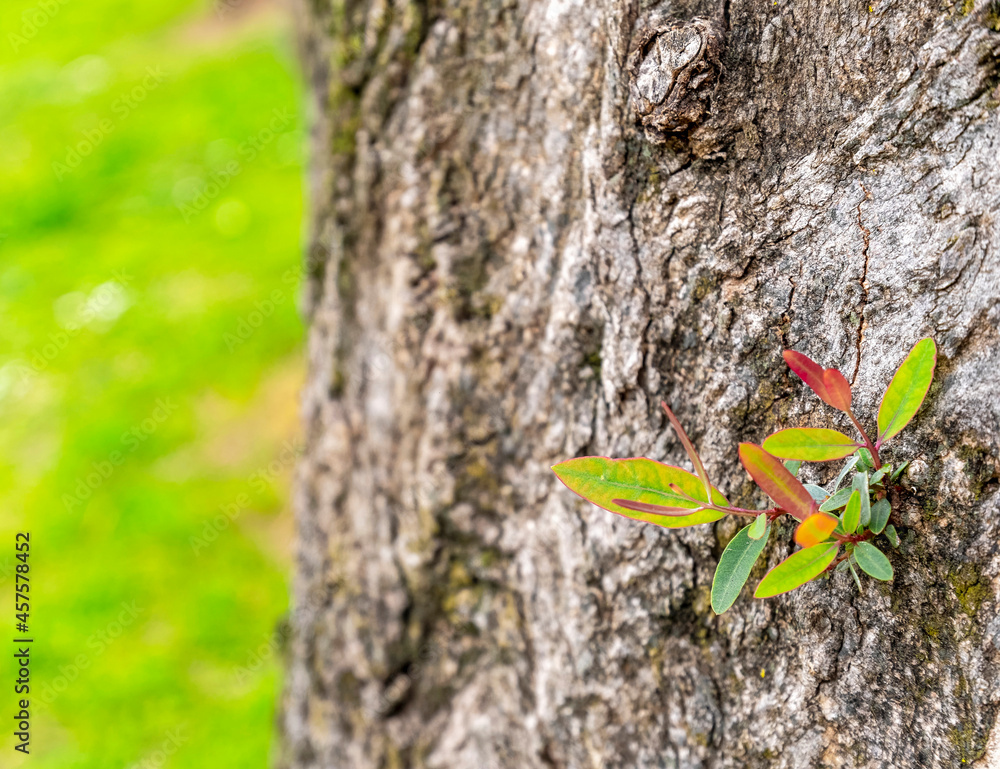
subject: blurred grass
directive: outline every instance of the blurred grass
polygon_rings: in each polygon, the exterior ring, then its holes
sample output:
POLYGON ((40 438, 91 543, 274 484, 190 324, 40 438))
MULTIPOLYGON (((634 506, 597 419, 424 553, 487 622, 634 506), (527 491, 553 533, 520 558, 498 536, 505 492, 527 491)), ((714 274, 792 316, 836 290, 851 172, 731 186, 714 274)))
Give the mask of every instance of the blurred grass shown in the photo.
MULTIPOLYGON (((296 307, 302 203, 300 85, 285 12, 271 3, 229 0, 224 7, 186 0, 136 3, 123 0, 5 1, 0 12, 0 345, 0 585, 4 647, 13 635, 13 533, 28 529, 32 539, 32 746, 27 762, 14 749, 10 729, 0 734, 2 766, 67 767, 266 767, 272 747, 281 655, 276 628, 287 608, 290 529, 287 492, 296 442, 302 330, 296 307)), ((4 653, 0 681, 14 680, 11 656, 4 653)), ((15 705, 7 682, 0 713, 15 705)))

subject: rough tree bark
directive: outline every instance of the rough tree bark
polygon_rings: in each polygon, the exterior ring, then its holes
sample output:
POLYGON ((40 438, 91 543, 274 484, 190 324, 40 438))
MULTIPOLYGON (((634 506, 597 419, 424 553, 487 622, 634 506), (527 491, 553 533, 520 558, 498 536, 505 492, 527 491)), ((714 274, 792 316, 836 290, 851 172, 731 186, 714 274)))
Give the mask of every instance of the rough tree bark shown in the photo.
MULTIPOLYGON (((309 297, 311 374, 303 405, 308 441, 297 490, 299 554, 290 660, 282 717, 284 767, 371 767, 1000 767, 1000 494, 1000 334, 1000 4, 983 0, 803 0, 644 3, 622 0, 302 0, 302 46, 315 107, 309 297), (794 424, 847 426, 787 372, 779 353, 792 346, 846 373, 869 425, 891 374, 915 340, 930 333, 939 342, 939 369, 928 402, 888 454, 916 458, 900 512, 903 546, 891 555, 896 581, 858 591, 842 573, 769 602, 744 597, 722 618, 708 608, 712 574, 733 522, 671 532, 613 516, 574 497, 548 468, 574 455, 649 456, 683 466, 685 455, 656 406, 665 397, 688 428, 722 490, 738 503, 759 503, 736 459, 736 444, 794 424), (702 121, 658 145, 634 122, 627 57, 646 28, 698 15, 724 29, 719 78, 702 121)), ((769 544, 769 565, 785 555, 790 536, 769 544)))

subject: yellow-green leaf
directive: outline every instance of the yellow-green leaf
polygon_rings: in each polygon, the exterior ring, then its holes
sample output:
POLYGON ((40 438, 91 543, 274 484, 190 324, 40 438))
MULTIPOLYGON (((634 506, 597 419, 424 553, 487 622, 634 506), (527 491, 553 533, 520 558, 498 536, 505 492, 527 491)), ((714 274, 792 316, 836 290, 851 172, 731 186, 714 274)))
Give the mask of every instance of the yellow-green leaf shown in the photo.
POLYGON ((821 574, 835 558, 840 545, 823 543, 794 553, 767 573, 758 586, 754 595, 758 598, 767 598, 787 592, 808 582, 821 574))
POLYGON ((925 397, 931 383, 936 362, 936 346, 934 340, 928 337, 920 340, 912 349, 895 374, 884 396, 878 412, 877 420, 879 436, 877 445, 881 445, 901 431, 917 413, 925 397))
POLYGON ((859 492, 860 500, 859 525, 862 527, 867 527, 871 519, 871 510, 867 472, 859 472, 854 475, 851 488, 859 492))
POLYGON ((764 450, 778 458, 811 461, 826 461, 840 459, 854 453, 861 445, 848 436, 836 430, 817 428, 789 428, 777 432, 767 438, 763 443, 764 450))
MULTIPOLYGON (((675 494, 669 487, 673 483, 684 493, 698 500, 707 501, 704 486, 698 477, 682 469, 644 458, 614 459, 603 457, 582 457, 565 461, 554 466, 553 471, 568 488, 589 501, 613 513, 666 528, 678 528, 716 521, 724 516, 725 512, 707 509, 683 516, 657 514, 630 510, 616 504, 611 500, 622 499, 662 506, 698 510, 699 503, 675 494)), ((718 505, 728 505, 726 498, 713 486, 712 502, 718 505)))
POLYGON ((861 504, 861 495, 859 490, 855 489, 851 494, 841 518, 842 525, 843 529, 846 534, 853 534, 857 529, 860 522, 861 504))

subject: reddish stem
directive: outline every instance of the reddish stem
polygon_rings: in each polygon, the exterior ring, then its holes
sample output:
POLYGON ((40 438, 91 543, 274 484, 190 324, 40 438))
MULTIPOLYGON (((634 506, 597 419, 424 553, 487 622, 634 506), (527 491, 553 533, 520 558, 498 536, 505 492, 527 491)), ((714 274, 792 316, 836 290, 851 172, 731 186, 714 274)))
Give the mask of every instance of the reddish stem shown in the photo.
POLYGON ((860 535, 835 535, 839 543, 851 543, 856 544, 860 542, 870 540, 874 535, 869 529, 860 535))
MULTIPOLYGON (((838 535, 837 539, 841 544, 848 543, 857 543, 871 539, 874 535, 871 531, 867 531, 862 535, 854 535, 842 536, 838 535)), ((826 571, 832 571, 842 562, 850 557, 850 553, 845 551, 836 557, 834 561, 827 567, 826 571)))
POLYGON ((872 455, 876 470, 880 469, 882 465, 877 448, 871 441, 866 432, 853 412, 850 408, 847 412, 854 425, 861 435, 865 443, 865 447, 869 450, 872 455))
POLYGON ((772 508, 764 510, 752 510, 744 508, 718 505, 694 498, 685 492, 676 484, 670 484, 669 487, 675 494, 700 505, 705 508, 733 514, 756 517, 762 513, 768 514, 770 520, 785 512, 779 508, 772 508))

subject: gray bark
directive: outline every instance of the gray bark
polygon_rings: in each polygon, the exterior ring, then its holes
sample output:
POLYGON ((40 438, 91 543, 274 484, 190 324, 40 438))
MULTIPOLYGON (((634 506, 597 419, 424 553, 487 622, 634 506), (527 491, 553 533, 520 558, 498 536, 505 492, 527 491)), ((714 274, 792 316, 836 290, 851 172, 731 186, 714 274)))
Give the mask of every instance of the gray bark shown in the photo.
MULTIPOLYGON (((315 111, 311 188, 309 381, 302 404, 308 439, 296 497, 299 538, 293 634, 281 723, 285 767, 429 767, 1000 767, 1000 618, 1000 459, 1000 309, 1000 6, 995 2, 730 0, 723 8, 695 0, 646 5, 628 0, 302 0, 299 28, 315 111), (939 369, 925 408, 886 454, 915 460, 899 510, 902 547, 891 554, 896 580, 859 592, 843 573, 767 602, 744 596, 721 618, 708 607, 712 575, 733 521, 672 532, 616 517, 580 500, 559 484, 549 465, 575 455, 648 456, 686 467, 684 453, 656 405, 669 400, 701 450, 715 482, 735 503, 760 503, 735 456, 739 440, 759 441, 780 425, 848 426, 783 367, 781 350, 794 346, 854 381, 856 411, 870 425, 889 377, 913 342, 927 334, 939 342, 939 369), (702 122, 655 145, 636 124, 629 94, 628 55, 645 28, 697 16, 715 19, 726 30, 719 78, 702 122)), ((764 552, 770 566, 790 551, 787 525, 764 552)))

